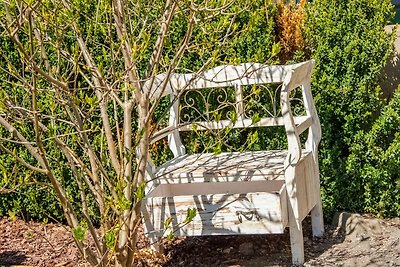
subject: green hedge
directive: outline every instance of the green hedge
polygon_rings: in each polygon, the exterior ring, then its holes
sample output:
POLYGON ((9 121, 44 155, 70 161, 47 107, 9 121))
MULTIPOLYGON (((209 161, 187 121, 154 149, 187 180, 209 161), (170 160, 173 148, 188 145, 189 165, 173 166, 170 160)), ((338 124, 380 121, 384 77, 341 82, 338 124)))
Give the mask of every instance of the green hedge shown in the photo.
MULTIPOLYGON (((381 110, 384 106, 384 102, 381 97, 382 91, 378 84, 381 72, 391 52, 393 39, 384 32, 384 27, 392 16, 392 6, 389 0, 380 1, 360 0, 333 1, 325 0, 316 0, 309 7, 307 20, 305 29, 313 57, 316 61, 316 67, 313 79, 314 96, 321 121, 323 133, 323 137, 320 149, 320 164, 325 213, 330 214, 337 210, 346 210, 362 212, 380 212, 375 208, 377 199, 382 199, 378 190, 372 190, 367 188, 386 184, 388 179, 376 180, 377 185, 371 186, 364 177, 358 175, 352 159, 360 156, 353 149, 359 145, 360 139, 366 138, 381 110)), ((369 162, 364 162, 356 168, 368 168, 369 162)), ((400 215, 393 210, 385 215, 400 215)), ((386 197, 386 205, 390 203, 391 199, 386 197)), ((378 137, 385 140, 385 135, 378 137)), ((369 146, 364 146, 366 153, 369 146)))
POLYGON ((382 112, 374 122, 369 131, 360 131, 355 133, 354 142, 350 149, 350 155, 347 160, 346 170, 349 177, 360 182, 363 186, 354 190, 357 194, 357 199, 353 200, 359 204, 355 208, 363 211, 385 216, 400 216, 400 89, 397 89, 389 104, 383 108, 382 112))

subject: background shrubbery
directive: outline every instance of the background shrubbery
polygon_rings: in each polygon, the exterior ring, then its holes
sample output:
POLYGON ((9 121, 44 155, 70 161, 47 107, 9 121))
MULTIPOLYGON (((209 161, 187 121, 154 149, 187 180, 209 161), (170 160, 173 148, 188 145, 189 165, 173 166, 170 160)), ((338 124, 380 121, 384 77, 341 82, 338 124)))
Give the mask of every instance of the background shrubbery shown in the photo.
MULTIPOLYGON (((318 0, 309 8, 305 30, 312 56, 316 61, 316 67, 313 77, 313 90, 323 130, 323 137, 320 149, 320 166, 325 210, 328 214, 336 210, 348 210, 362 212, 372 212, 387 215, 399 215, 399 209, 392 206, 393 199, 396 194, 396 189, 389 193, 388 188, 395 188, 395 180, 399 178, 400 168, 390 173, 392 181, 379 174, 387 173, 384 165, 374 165, 373 159, 366 160, 376 144, 361 142, 361 140, 367 140, 369 135, 373 135, 375 139, 390 146, 393 138, 384 134, 385 128, 397 126, 390 123, 381 126, 381 131, 377 132, 376 123, 389 114, 380 111, 385 107, 385 101, 382 97, 382 90, 378 85, 381 72, 392 50, 392 38, 382 30, 392 15, 392 6, 390 1, 378 1, 360 0, 336 1, 318 0), (376 169, 375 173, 367 175, 367 170, 376 169), (377 209, 379 204, 383 209, 377 209)), ((390 157, 395 155, 393 150, 390 157)))
MULTIPOLYGON (((378 83, 382 69, 392 51, 392 36, 387 35, 383 28, 392 16, 392 7, 389 0, 342 0, 338 1, 318 0, 306 5, 303 0, 301 8, 293 6, 280 6, 268 1, 259 0, 246 7, 251 11, 240 12, 233 24, 223 16, 208 25, 209 32, 195 32, 193 37, 203 49, 195 54, 187 54, 180 62, 180 69, 196 70, 217 50, 219 55, 210 67, 221 64, 236 64, 244 62, 283 63, 303 60, 312 57, 317 63, 313 79, 313 91, 323 130, 323 137, 320 149, 320 164, 323 199, 325 213, 328 217, 336 210, 347 210, 373 213, 386 216, 400 216, 400 167, 400 91, 390 100, 382 99, 382 93, 378 83), (240 34, 223 42, 216 38, 218 32, 225 33, 228 27, 240 34), (281 45, 279 57, 275 56, 278 51, 278 41, 281 45), (304 28, 299 27, 299 21, 304 21, 304 28)), ((18 188, 14 193, 0 195, 0 215, 11 213, 21 213, 28 218, 43 219, 47 218, 61 220, 63 219, 60 207, 52 191, 46 184, 46 179, 23 168, 15 165, 8 155, 0 154, 0 188, 12 186, 13 180, 38 181, 36 185, 28 184, 18 188)), ((256 150, 266 148, 272 143, 279 147, 285 145, 284 135, 268 136, 269 131, 265 130, 255 145, 256 150)), ((166 44, 167 51, 164 57, 168 62, 168 49, 173 50, 177 39, 185 33, 185 25, 179 23, 179 18, 173 25, 172 35, 166 44)), ((68 191, 76 192, 77 188, 68 169, 60 161, 58 175, 67 185, 68 191)), ((14 90, 7 80, 7 64, 0 60, 0 98, 2 90, 14 90)), ((153 147, 158 162, 164 161, 171 155, 164 146, 153 147)), ((16 52, 8 44, 7 40, 1 39, 0 43, 3 50, 7 50, 11 59, 17 60, 16 52)), ((15 96, 24 102, 24 91, 15 91, 15 96)), ((8 138, 9 134, 0 127, 0 137, 8 138)), ((92 7, 88 4, 82 7, 82 12, 90 12, 92 7)), ((93 40, 100 43, 104 37, 99 33, 93 40)), ((107 60, 107 56, 98 51, 99 56, 97 60, 107 60)), ((195 151, 194 142, 189 144, 188 151, 195 151)), ((90 101, 90 95, 82 96, 82 101, 90 101)), ((44 107, 52 100, 42 98, 44 107)), ((232 9, 244 10, 245 6, 233 6, 232 9)), ((20 153, 15 145, 15 153, 20 153)), ((57 151, 53 157, 57 158, 57 151)))
POLYGON ((383 107, 381 112, 378 117, 373 123, 372 127, 366 131, 361 130, 354 134, 354 142, 350 148, 350 154, 347 160, 346 173, 350 179, 354 180, 353 184, 360 184, 363 186, 353 186, 347 190, 347 194, 352 194, 351 190, 357 194, 357 198, 353 198, 354 204, 351 206, 349 202, 345 202, 348 207, 352 207, 355 210, 359 210, 385 216, 400 216, 400 90, 398 89, 387 106, 383 107))

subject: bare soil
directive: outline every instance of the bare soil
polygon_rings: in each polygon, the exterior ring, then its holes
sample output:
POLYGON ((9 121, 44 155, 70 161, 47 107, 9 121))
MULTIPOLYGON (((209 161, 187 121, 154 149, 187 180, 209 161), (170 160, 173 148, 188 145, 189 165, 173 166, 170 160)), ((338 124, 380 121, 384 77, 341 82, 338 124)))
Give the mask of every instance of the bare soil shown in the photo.
MULTIPOLYGON (((400 266, 400 218, 386 219, 378 219, 371 216, 344 213, 336 217, 334 225, 326 225, 326 233, 322 238, 312 239, 310 220, 306 219, 303 225, 306 262, 303 266, 400 266)), ((241 267, 250 266, 254 267, 263 266, 291 266, 290 241, 288 232, 281 235, 262 235, 179 238, 170 243, 165 243, 165 249, 164 256, 156 255, 145 248, 146 244, 146 239, 142 235, 138 245, 139 251, 136 260, 138 266, 220 266, 241 267)), ((60 224, 28 222, 6 218, 0 218, 0 266, 51 266, 58 267, 87 266, 80 259, 78 251, 67 228, 60 224)))

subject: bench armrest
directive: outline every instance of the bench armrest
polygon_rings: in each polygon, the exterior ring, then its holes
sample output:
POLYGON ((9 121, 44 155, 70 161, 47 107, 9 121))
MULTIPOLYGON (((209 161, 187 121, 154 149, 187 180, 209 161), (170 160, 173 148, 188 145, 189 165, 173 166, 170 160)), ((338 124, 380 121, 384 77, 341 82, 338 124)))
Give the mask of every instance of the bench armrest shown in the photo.
POLYGON ((301 157, 301 144, 299 136, 304 130, 309 129, 308 138, 306 144, 306 149, 313 152, 315 158, 316 156, 316 150, 321 138, 321 130, 320 125, 311 91, 311 76, 313 68, 315 64, 314 59, 297 65, 287 73, 283 83, 280 98, 280 102, 285 129, 288 140, 288 156, 285 163, 287 165, 296 165, 301 157), (298 87, 302 87, 302 93, 307 119, 304 123, 297 125, 295 124, 296 118, 293 114, 290 103, 290 92, 298 87))

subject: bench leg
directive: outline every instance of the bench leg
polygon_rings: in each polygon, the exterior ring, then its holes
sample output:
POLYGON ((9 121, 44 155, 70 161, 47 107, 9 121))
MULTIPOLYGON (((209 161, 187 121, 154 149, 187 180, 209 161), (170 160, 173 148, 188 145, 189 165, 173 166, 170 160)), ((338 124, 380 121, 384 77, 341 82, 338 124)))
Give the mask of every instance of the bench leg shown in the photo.
POLYGON ((319 200, 317 203, 311 211, 312 228, 313 236, 315 237, 319 237, 323 236, 324 232, 323 212, 322 209, 321 199, 319 196, 319 200))
POLYGON ((304 248, 303 235, 301 221, 298 226, 297 222, 296 224, 296 220, 290 220, 293 222, 291 222, 289 227, 290 231, 290 240, 291 244, 292 260, 293 265, 302 265, 304 262, 304 248))
POLYGON ((161 252, 161 247, 159 241, 160 243, 159 237, 155 235, 149 235, 148 237, 150 245, 150 248, 155 251, 160 252, 161 252))
POLYGON ((150 215, 146 209, 142 210, 143 217, 142 222, 143 229, 149 241, 150 247, 153 251, 154 250, 158 252, 162 252, 159 250, 162 249, 162 246, 160 246, 160 240, 161 236, 155 231, 154 226, 151 222, 150 217, 150 215))

